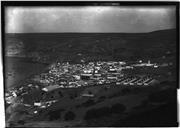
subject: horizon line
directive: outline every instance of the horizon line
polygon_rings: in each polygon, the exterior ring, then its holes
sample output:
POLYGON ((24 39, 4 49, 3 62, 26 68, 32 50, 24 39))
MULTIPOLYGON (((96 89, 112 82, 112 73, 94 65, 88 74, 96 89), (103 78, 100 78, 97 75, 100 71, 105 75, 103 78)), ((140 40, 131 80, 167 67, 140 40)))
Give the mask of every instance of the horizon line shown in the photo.
POLYGON ((137 34, 150 33, 160 31, 167 30, 171 30, 175 29, 175 30, 178 28, 174 27, 176 28, 172 28, 162 29, 156 30, 147 32, 28 32, 20 33, 22 32, 10 33, 6 33, 6 32, 3 34, 32 34, 37 33, 35 34, 42 33, 46 34, 47 33, 47 34, 51 33, 54 34, 52 33, 66 34, 89 34, 87 33, 91 34, 89 33, 100 34, 112 34, 110 33, 115 34, 137 34))

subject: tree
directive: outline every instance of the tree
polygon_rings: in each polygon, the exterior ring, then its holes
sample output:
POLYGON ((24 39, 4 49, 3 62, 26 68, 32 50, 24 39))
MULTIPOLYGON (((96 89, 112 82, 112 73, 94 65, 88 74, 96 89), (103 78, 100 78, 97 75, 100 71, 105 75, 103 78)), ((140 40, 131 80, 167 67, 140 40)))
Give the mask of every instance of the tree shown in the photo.
POLYGON ((20 120, 17 122, 21 125, 24 125, 25 123, 25 121, 21 120, 20 120))
POLYGON ((117 104, 112 105, 111 110, 112 113, 121 113, 125 111, 126 109, 126 107, 122 104, 117 103, 117 104))
POLYGON ((65 120, 67 121, 74 120, 76 116, 72 111, 69 111, 65 114, 64 119, 65 120))
POLYGON ((58 109, 60 110, 51 111, 48 113, 50 121, 51 120, 52 121, 53 120, 57 120, 61 118, 61 112, 65 110, 63 109, 58 109))
POLYGON ((83 117, 87 120, 91 119, 98 118, 110 115, 111 113, 110 112, 110 108, 108 107, 104 107, 96 109, 91 109, 87 111, 85 117, 83 117))
POLYGON ((81 105, 84 105, 82 106, 88 107, 93 105, 96 104, 94 100, 90 99, 89 99, 81 105))

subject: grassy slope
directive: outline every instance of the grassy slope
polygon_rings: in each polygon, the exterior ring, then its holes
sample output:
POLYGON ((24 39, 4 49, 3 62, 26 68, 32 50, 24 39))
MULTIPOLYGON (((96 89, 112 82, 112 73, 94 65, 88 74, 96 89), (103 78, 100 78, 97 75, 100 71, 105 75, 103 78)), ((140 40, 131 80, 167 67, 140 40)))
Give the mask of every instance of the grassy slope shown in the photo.
POLYGON ((77 53, 81 53, 87 58, 96 59, 100 58, 115 59, 123 59, 144 58, 148 57, 155 58, 162 56, 167 50, 169 50, 176 53, 175 49, 176 43, 175 44, 176 36, 174 28, 169 30, 163 30, 154 32, 146 33, 132 34, 134 33, 102 33, 98 34, 94 33, 45 33, 17 34, 11 35, 13 34, 7 34, 7 45, 10 45, 13 41, 11 40, 16 40, 15 43, 19 41, 23 41, 24 45, 25 53, 33 52, 35 51, 41 54, 49 56, 55 60, 58 58, 62 60, 64 59, 73 60, 78 59, 77 53), (92 57, 96 54, 96 58, 92 57), (99 42, 96 41, 99 40, 99 42))
MULTIPOLYGON (((60 101, 54 104, 50 107, 47 109, 43 110, 37 115, 32 118, 32 120, 25 120, 26 122, 30 122, 25 125, 35 125, 39 124, 38 122, 43 123, 41 124, 49 122, 50 116, 55 116, 49 113, 56 113, 56 117, 59 114, 58 118, 56 118, 50 121, 52 123, 60 123, 60 125, 68 125, 72 126, 76 125, 81 126, 121 126, 125 125, 129 126, 126 123, 130 122, 135 125, 137 125, 138 120, 139 120, 143 119, 139 115, 139 113, 143 117, 146 115, 147 118, 151 118, 151 120, 148 120, 144 119, 144 124, 143 122, 139 125, 147 124, 154 121, 154 125, 158 125, 158 122, 154 120, 151 116, 157 116, 160 118, 161 124, 165 121, 167 121, 167 123, 172 123, 175 119, 175 115, 173 114, 170 115, 174 118, 169 122, 165 117, 161 119, 161 115, 158 114, 160 113, 152 113, 152 112, 162 108, 158 108, 163 103, 168 103, 169 107, 174 108, 175 103, 171 106, 169 102, 174 95, 176 93, 170 93, 168 92, 173 90, 171 88, 170 90, 169 85, 163 85, 169 87, 165 90, 164 94, 171 98, 166 99, 162 101, 153 101, 159 98, 158 97, 154 99, 149 100, 149 95, 153 94, 154 96, 154 93, 159 95, 159 92, 163 91, 161 89, 162 85, 161 85, 156 86, 139 88, 129 86, 119 87, 115 87, 115 86, 108 89, 106 89, 103 87, 92 87, 80 90, 82 89, 77 89, 78 97, 74 99, 70 99, 69 96, 73 93, 72 90, 62 90, 62 92, 64 96, 64 98, 60 99, 60 101), (88 110, 97 109, 105 107, 110 107, 119 103, 125 106, 125 113, 121 115, 122 114, 111 114, 108 116, 104 116, 97 119, 84 120, 85 115, 88 110), (70 121, 69 120, 69 124, 66 124, 64 118, 65 114, 69 111, 72 111, 76 116, 74 120, 70 121), (87 91, 90 90, 97 95, 93 98, 87 98, 79 97, 81 93, 82 93, 87 91), (91 104, 85 106, 85 103, 90 99, 92 100, 96 103, 89 103, 91 104), (103 95, 106 98, 103 100, 99 100, 103 95), (149 112, 153 114, 149 116, 145 114, 149 112), (64 111, 59 112, 60 109, 64 111), (124 125, 121 121, 125 122, 124 125), (119 120, 121 122, 116 122, 119 120)), ((168 108, 164 108, 166 109, 162 109, 163 113, 168 108)), ((164 113, 165 116, 168 113, 164 113)), ((163 108, 164 106, 161 107, 163 108)))

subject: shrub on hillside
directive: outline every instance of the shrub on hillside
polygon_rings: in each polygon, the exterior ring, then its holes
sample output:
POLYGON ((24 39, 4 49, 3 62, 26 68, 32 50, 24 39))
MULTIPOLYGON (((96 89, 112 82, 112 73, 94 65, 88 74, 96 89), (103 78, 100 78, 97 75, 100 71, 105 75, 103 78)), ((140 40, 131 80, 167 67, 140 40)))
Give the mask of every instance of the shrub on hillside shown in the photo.
POLYGON ((50 121, 57 120, 61 119, 61 112, 65 110, 64 109, 60 109, 55 111, 51 111, 47 114, 49 115, 49 119, 50 121))
POLYGON ((58 93, 60 97, 63 97, 63 95, 61 91, 58 92, 58 93))
POLYGON ((65 114, 64 119, 65 120, 67 121, 74 120, 76 116, 75 113, 71 112, 73 111, 69 111, 65 114))
POLYGON ((167 89, 169 90, 159 91, 155 93, 150 94, 149 97, 150 102, 170 102, 176 100, 176 91, 174 90, 175 91, 171 90, 167 89))
POLYGON ((18 124, 23 125, 25 124, 25 121, 21 120, 20 121, 19 119, 18 124))
POLYGON ((88 100, 81 104, 76 105, 76 108, 83 107, 89 107, 95 105, 97 103, 92 99, 88 99, 88 100))
POLYGON ((87 107, 91 106, 95 104, 96 104, 94 100, 90 99, 87 100, 87 101, 82 104, 82 106, 87 107))
POLYGON ((132 91, 128 88, 123 88, 125 89, 122 89, 121 93, 124 95, 128 94, 132 91))
POLYGON ((126 107, 122 104, 119 103, 112 105, 111 109, 111 113, 123 113, 126 109, 126 107))
POLYGON ((76 98, 78 95, 77 93, 71 93, 70 95, 69 93, 69 98, 72 99, 76 98))
POLYGON ((94 109, 96 108, 88 110, 85 115, 84 119, 86 120, 100 118, 106 116, 110 116, 112 114, 118 114, 123 113, 126 109, 126 107, 122 104, 117 103, 117 104, 111 106, 113 107, 105 107, 94 109))
POLYGON ((107 98, 105 96, 101 96, 99 97, 97 102, 101 102, 105 100, 107 98))
POLYGON ((92 119, 101 117, 110 115, 110 111, 109 107, 101 107, 103 108, 91 109, 87 111, 85 116, 84 119, 89 120, 87 119, 92 119))

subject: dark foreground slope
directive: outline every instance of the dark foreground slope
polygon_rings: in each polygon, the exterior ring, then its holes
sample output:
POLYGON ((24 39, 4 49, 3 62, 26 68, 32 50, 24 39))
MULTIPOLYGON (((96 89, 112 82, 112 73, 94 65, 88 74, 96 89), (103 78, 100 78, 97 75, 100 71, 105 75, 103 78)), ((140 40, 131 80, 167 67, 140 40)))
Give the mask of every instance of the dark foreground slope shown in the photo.
POLYGON ((112 86, 111 88, 107 88, 104 86, 96 86, 85 88, 65 89, 61 90, 63 97, 61 97, 59 101, 53 104, 48 108, 43 109, 39 109, 37 114, 33 114, 33 110, 36 110, 36 108, 27 108, 20 105, 13 106, 9 107, 6 111, 7 122, 10 126, 33 127, 90 127, 104 127, 135 126, 177 126, 177 107, 176 90, 172 84, 160 84, 158 85, 145 87, 143 88, 128 86, 112 86), (91 90, 93 94, 96 94, 95 97, 81 97, 82 93, 87 91, 91 90), (164 89, 161 87, 167 87, 164 89), (75 92, 78 95, 74 95, 75 92))

